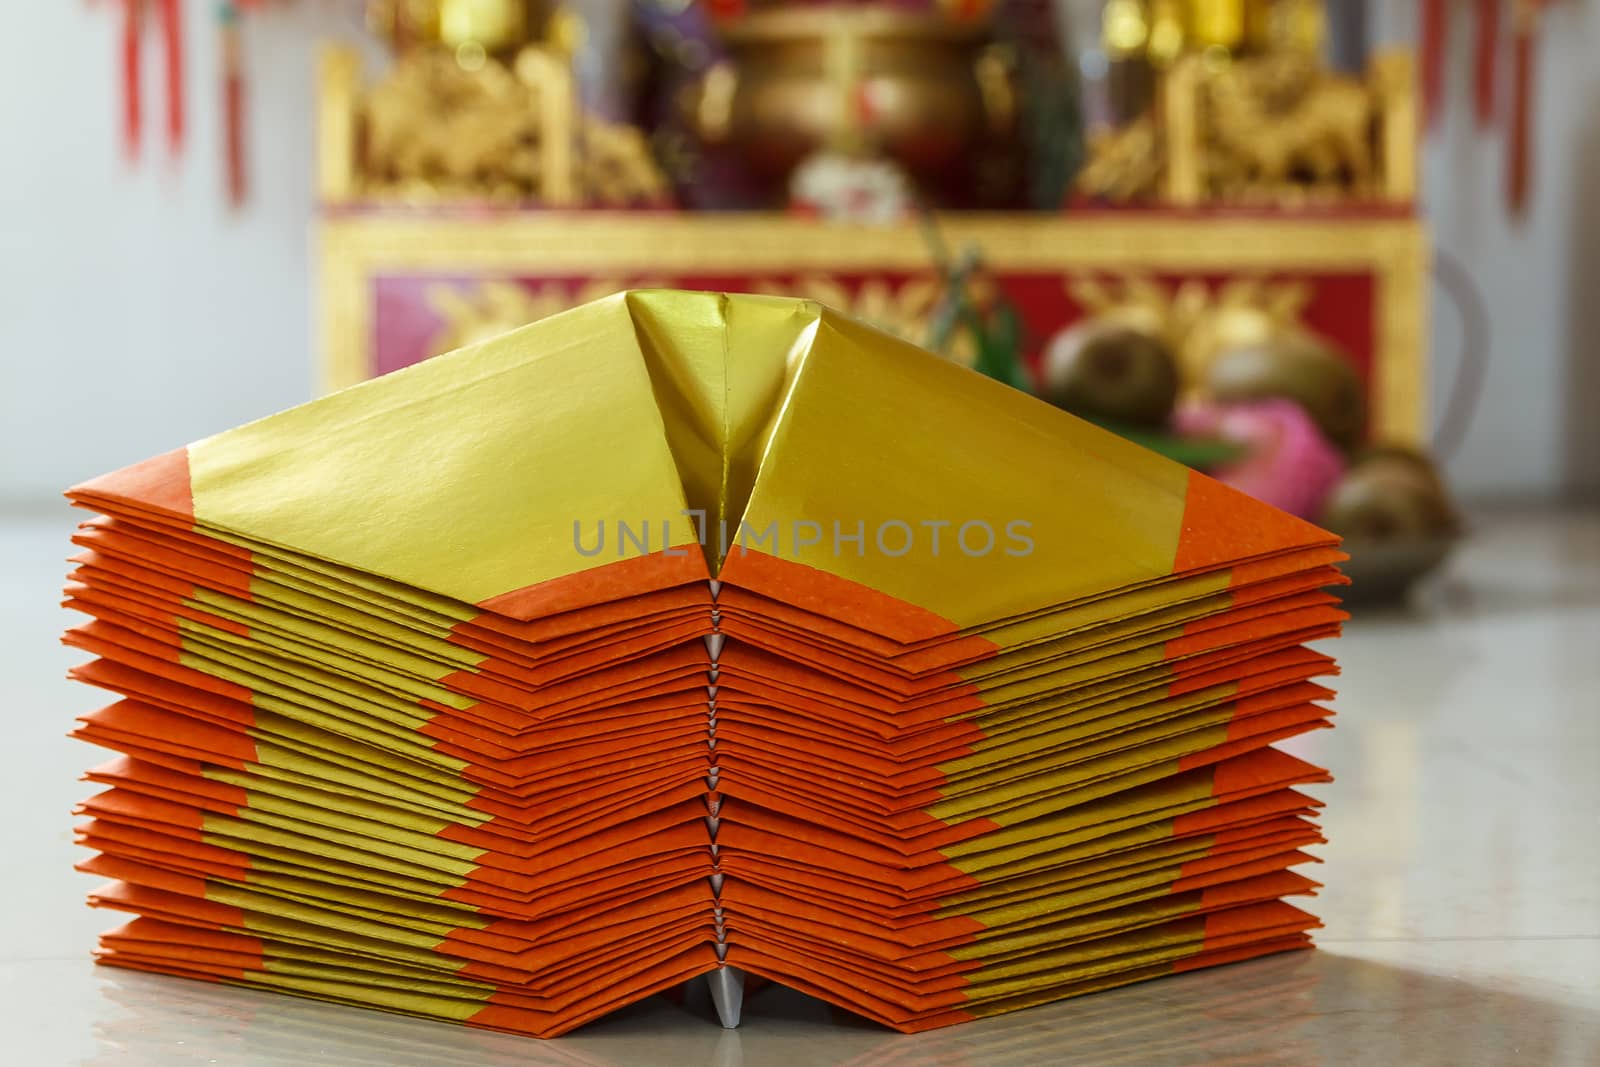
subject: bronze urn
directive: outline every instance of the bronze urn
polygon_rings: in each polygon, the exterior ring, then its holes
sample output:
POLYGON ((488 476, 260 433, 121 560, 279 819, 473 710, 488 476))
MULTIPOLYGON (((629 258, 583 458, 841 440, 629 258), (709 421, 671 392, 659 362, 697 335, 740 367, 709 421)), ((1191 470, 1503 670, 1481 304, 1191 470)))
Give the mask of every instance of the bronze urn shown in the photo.
POLYGON ((978 154, 1010 133, 1014 100, 1008 71, 990 46, 987 26, 976 20, 957 20, 935 13, 822 5, 761 10, 724 27, 722 35, 731 58, 713 67, 692 94, 691 108, 697 132, 710 143, 730 145, 750 172, 779 200, 796 164, 819 149, 883 157, 897 162, 924 189, 948 189, 973 172, 978 154))

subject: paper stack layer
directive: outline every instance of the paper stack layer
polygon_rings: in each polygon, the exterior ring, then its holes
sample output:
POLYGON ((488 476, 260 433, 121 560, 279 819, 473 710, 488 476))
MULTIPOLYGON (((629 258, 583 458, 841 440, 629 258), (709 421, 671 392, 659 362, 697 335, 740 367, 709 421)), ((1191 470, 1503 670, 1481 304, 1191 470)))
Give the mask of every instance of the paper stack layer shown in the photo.
POLYGON ((101 962, 549 1037, 704 974, 724 993, 748 972, 905 1031, 940 1026, 1179 971, 1307 946, 1317 920, 1289 902, 1317 885, 1295 870, 1320 839, 1305 786, 1327 775, 1271 745, 1328 723, 1330 658, 1305 646, 1339 632, 1335 538, 1032 399, 806 301, 646 290, 610 298, 129 467, 70 490, 72 502, 99 513, 79 528, 66 602, 89 617, 64 639, 92 657, 72 672, 115 699, 80 720, 76 735, 117 753, 88 776, 106 789, 82 805, 85 869, 107 879, 91 902, 135 916, 102 939, 101 962))

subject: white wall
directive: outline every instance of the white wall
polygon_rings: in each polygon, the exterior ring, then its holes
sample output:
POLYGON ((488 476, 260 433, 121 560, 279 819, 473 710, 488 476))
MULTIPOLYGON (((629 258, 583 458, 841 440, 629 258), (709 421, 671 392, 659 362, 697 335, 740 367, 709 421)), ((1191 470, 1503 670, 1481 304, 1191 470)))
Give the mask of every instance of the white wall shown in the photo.
POLYGON ((146 146, 136 167, 123 163, 118 130, 117 3, 27 3, 0 76, 0 363, 0 499, 54 494, 76 480, 301 401, 312 389, 307 230, 312 207, 312 40, 335 34, 354 35, 360 6, 351 0, 293 0, 246 19, 251 200, 238 214, 227 208, 223 188, 214 4, 187 1, 190 135, 181 160, 169 162, 164 146, 159 43, 153 34, 146 39, 146 146))
MULTIPOLYGON (((191 137, 182 161, 169 166, 160 145, 156 49, 150 40, 150 138, 145 159, 132 171, 120 160, 116 127, 115 6, 75 2, 29 4, 8 63, 0 66, 0 209, 0 500, 44 499, 76 480, 298 402, 310 394, 312 374, 308 233, 311 208, 312 41, 324 36, 358 36, 356 0, 293 0, 248 20, 252 200, 241 214, 230 213, 222 197, 211 4, 188 3, 191 137)), ((1466 446, 1452 464, 1453 481, 1466 492, 1523 494, 1600 488, 1600 356, 1590 338, 1600 335, 1600 65, 1600 12, 1579 0, 1567 0, 1548 16, 1538 93, 1537 164, 1533 213, 1517 227, 1501 211, 1502 169, 1498 137, 1477 137, 1467 114, 1466 27, 1456 34, 1450 122, 1428 145, 1426 191, 1441 246, 1466 259, 1488 299, 1494 324, 1489 390, 1466 446)), ((1415 21, 1414 0, 1386 3, 1375 28, 1388 39, 1408 38, 1415 21)), ((1459 335, 1442 307, 1435 330, 1439 379, 1447 378, 1459 335)))
MULTIPOLYGON (((1498 131, 1478 132, 1471 113, 1471 5, 1453 4, 1445 120, 1427 141, 1424 157, 1425 206, 1439 248, 1463 261, 1484 294, 1491 320, 1490 365, 1485 391, 1470 436, 1449 467, 1453 482, 1466 492, 1519 495, 1565 491, 1573 495, 1600 495, 1600 280, 1600 62, 1600 11, 1584 0, 1561 0, 1548 11, 1538 45, 1532 209, 1519 224, 1504 212, 1504 139, 1498 131)), ((1436 294, 1433 337, 1436 415, 1462 343, 1460 332, 1444 299, 1436 294)), ((1414 40, 1416 0, 1384 3, 1374 28, 1381 38, 1394 41, 1414 40)), ((1510 99, 1507 81, 1500 102, 1510 99)), ((1510 75, 1509 56, 1501 71, 1510 75)))

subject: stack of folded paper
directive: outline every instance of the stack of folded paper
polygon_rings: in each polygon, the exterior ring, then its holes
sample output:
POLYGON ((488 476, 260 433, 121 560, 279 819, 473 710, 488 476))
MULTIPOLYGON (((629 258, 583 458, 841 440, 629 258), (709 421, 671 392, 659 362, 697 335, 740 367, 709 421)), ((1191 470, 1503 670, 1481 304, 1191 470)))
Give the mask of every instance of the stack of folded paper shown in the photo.
POLYGON ((1333 537, 1006 388, 804 301, 661 291, 625 293, 206 440, 75 488, 72 501, 101 514, 80 527, 67 603, 91 617, 65 639, 95 657, 73 673, 119 698, 82 719, 77 735, 121 754, 88 776, 109 788, 84 804, 85 869, 110 879, 91 899, 138 916, 102 940, 101 961, 546 1036, 703 974, 731 1024, 743 973, 761 975, 905 1031, 937 1026, 1172 972, 1308 945, 1314 918, 1281 900, 1316 886, 1292 870, 1319 839, 1302 785, 1327 776, 1270 744, 1326 724, 1330 659, 1303 646, 1339 630, 1333 537))

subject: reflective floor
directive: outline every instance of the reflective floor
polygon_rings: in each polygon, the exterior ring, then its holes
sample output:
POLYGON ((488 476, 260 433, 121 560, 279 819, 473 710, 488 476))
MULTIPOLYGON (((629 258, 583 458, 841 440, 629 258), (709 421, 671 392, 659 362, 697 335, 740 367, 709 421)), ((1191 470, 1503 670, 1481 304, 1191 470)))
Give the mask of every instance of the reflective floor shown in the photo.
POLYGON ((1332 768, 1339 781, 1318 791, 1327 802, 1322 896, 1309 906, 1327 921, 1317 950, 1163 980, 913 1038, 891 1034, 779 989, 749 999, 742 1030, 721 1031, 702 997, 649 1002, 555 1042, 541 1043, 305 1001, 94 968, 86 959, 97 930, 116 923, 81 906, 93 880, 73 873, 69 807, 89 790, 75 778, 98 754, 62 735, 95 695, 60 680, 75 656, 53 642, 68 616, 55 605, 71 517, 0 515, 0 670, 6 681, 7 766, 0 778, 0 1035, 0 1062, 23 1064, 268 1064, 767 1065, 1250 1064, 1600 1064, 1600 515, 1477 514, 1470 542, 1405 611, 1362 611, 1334 650, 1343 662, 1338 728, 1305 737, 1295 751, 1332 768))

